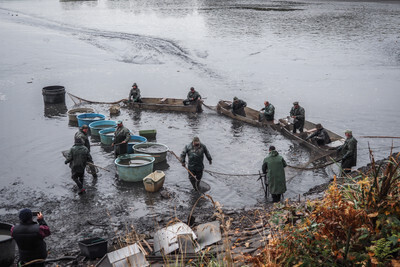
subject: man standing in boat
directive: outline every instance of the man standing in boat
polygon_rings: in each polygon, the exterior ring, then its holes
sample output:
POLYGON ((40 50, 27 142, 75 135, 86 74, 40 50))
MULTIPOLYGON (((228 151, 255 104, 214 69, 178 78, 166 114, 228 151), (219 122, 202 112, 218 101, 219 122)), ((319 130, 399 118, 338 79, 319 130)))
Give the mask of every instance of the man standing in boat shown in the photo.
POLYGON ((200 182, 202 178, 204 167, 203 160, 205 155, 208 160, 210 165, 212 164, 212 158, 207 148, 204 144, 200 143, 199 137, 194 137, 191 143, 185 146, 181 154, 180 161, 185 168, 185 163, 186 155, 188 155, 188 170, 196 177, 193 177, 189 172, 189 178, 192 185, 195 190, 199 191, 200 182))
POLYGON ((183 102, 184 105, 188 105, 197 103, 198 100, 201 100, 201 96, 200 95, 194 88, 195 87, 191 87, 186 99, 183 102))
POLYGON ((71 177, 78 186, 78 194, 86 193, 83 187, 84 178, 84 174, 87 163, 93 163, 93 161, 89 151, 84 145, 81 138, 76 138, 74 146, 70 149, 66 158, 65 163, 66 164, 70 163, 70 166, 72 175, 71 177))
POLYGON ((261 113, 260 114, 260 121, 264 120, 265 119, 267 121, 273 121, 274 119, 275 110, 274 106, 270 103, 268 102, 270 101, 265 101, 264 104, 266 106, 259 111, 265 111, 261 113))
POLYGON ((268 156, 264 159, 262 167, 263 174, 267 173, 268 179, 268 183, 269 189, 273 199, 273 202, 279 202, 282 194, 286 192, 286 182, 285 173, 284 169, 287 165, 283 157, 279 155, 274 146, 270 146, 268 156))
POLYGON ((297 101, 292 104, 295 105, 291 108, 290 113, 291 118, 295 119, 294 120, 293 127, 293 133, 296 133, 296 129, 299 129, 299 132, 302 133, 303 131, 304 124, 305 120, 305 112, 304 108, 299 105, 299 101, 298 103, 297 101))
POLYGON ((246 117, 245 109, 244 109, 247 105, 248 104, 244 101, 240 99, 239 99, 235 96, 231 105, 230 106, 230 107, 232 110, 233 115, 239 115, 245 117, 246 117))
POLYGON ((134 102, 142 103, 141 97, 140 90, 135 82, 132 86, 132 89, 130 90, 129 99, 129 103, 134 102))
MULTIPOLYGON (((88 131, 89 129, 87 125, 83 125, 75 135, 75 139, 79 137, 82 141, 84 145, 89 151, 90 153, 90 142, 88 136, 88 131)), ((90 171, 94 179, 98 178, 97 177, 96 168, 92 165, 89 166, 90 170, 90 171)))
POLYGON ((121 120, 117 121, 117 128, 114 134, 114 141, 111 146, 114 146, 114 151, 115 157, 117 157, 122 154, 126 154, 128 150, 128 143, 131 137, 130 132, 127 128, 123 126, 123 122, 121 120))
POLYGON ((337 151, 342 154, 342 158, 341 167, 343 174, 346 174, 351 172, 351 167, 356 166, 357 160, 357 141, 352 135, 352 131, 350 130, 346 130, 345 133, 346 139, 343 145, 337 148, 337 151))
POLYGON ((316 132, 315 132, 306 138, 306 140, 312 139, 311 140, 311 142, 316 144, 319 146, 323 146, 323 145, 331 143, 331 140, 328 133, 326 129, 323 128, 321 124, 316 124, 316 132))

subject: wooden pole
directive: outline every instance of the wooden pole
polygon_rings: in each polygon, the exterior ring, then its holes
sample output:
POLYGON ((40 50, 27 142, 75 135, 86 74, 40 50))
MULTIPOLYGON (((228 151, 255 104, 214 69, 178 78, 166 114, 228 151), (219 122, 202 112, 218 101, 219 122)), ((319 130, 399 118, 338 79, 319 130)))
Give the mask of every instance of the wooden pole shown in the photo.
POLYGON ((388 139, 400 139, 400 137, 394 136, 359 136, 362 138, 374 138, 379 139, 377 138, 388 139))

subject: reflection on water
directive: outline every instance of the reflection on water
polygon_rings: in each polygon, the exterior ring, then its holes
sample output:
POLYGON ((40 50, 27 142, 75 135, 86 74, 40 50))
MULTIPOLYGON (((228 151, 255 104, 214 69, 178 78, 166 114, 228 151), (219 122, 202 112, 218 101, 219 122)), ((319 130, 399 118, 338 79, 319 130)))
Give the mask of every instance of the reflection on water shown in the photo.
POLYGON ((68 110, 64 102, 61 104, 45 104, 44 111, 44 116, 50 118, 61 116, 66 114, 67 110, 68 110))

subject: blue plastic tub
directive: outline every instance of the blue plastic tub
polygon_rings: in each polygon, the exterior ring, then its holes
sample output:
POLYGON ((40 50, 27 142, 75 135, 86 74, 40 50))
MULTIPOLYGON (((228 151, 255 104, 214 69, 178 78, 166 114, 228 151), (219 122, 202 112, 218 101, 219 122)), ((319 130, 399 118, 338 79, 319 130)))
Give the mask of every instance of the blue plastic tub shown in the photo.
POLYGON ((120 179, 124 181, 131 182, 141 182, 148 175, 153 172, 153 166, 155 158, 150 155, 144 154, 124 154, 126 155, 119 156, 114 162, 117 168, 117 172, 120 179), (140 162, 136 164, 128 164, 132 160, 140 162), (127 164, 120 164, 125 161, 127 164))
POLYGON ((93 122, 104 120, 105 120, 105 115, 96 113, 84 113, 77 116, 78 122, 78 126, 80 127, 84 125, 88 125, 93 122))
POLYGON ((138 144, 146 143, 147 142, 147 138, 143 137, 144 136, 131 135, 130 141, 128 143, 128 154, 130 154, 134 153, 133 145, 134 146, 138 144))
POLYGON ((105 145, 111 145, 113 142, 114 137, 114 133, 116 130, 116 128, 107 128, 105 129, 99 131, 99 132, 101 143, 105 145))
POLYGON ((91 133, 92 136, 100 136, 99 131, 103 129, 111 128, 115 128, 117 127, 117 123, 115 121, 109 120, 102 120, 100 121, 96 121, 89 124, 89 126, 91 133))

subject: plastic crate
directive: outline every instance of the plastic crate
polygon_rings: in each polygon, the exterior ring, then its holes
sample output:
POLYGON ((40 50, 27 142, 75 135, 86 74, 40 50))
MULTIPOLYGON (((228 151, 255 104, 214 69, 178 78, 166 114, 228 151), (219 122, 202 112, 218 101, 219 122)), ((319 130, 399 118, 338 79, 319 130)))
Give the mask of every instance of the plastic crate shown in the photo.
POLYGON ((156 137, 157 132, 154 128, 154 130, 139 130, 139 135, 147 138, 148 139, 155 139, 156 137))
POLYGON ((102 238, 95 237, 95 238, 88 239, 80 241, 78 243, 82 255, 85 256, 90 259, 102 258, 107 252, 107 241, 102 238))

